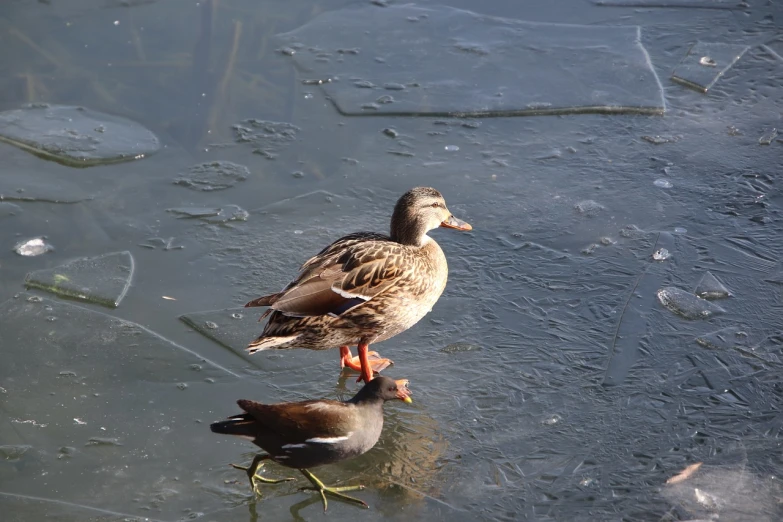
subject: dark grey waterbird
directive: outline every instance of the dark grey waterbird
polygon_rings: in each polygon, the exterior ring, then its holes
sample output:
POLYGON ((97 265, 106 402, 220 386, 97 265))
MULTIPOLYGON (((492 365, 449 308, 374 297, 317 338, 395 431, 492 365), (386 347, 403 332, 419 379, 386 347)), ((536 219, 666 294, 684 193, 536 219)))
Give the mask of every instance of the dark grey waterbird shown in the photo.
POLYGON ((263 461, 268 459, 287 467, 298 469, 313 485, 307 489, 318 491, 327 510, 326 494, 368 507, 362 500, 344 494, 343 492, 363 489, 365 486, 327 487, 307 469, 348 459, 366 453, 378 442, 383 426, 383 405, 386 401, 397 399, 408 403, 412 402, 406 380, 396 380, 380 376, 368 382, 353 398, 344 402, 325 399, 273 404, 269 405, 247 400, 239 400, 238 405, 245 413, 233 416, 224 421, 211 424, 210 429, 216 433, 239 436, 248 439, 268 453, 256 456, 248 467, 231 464, 236 468, 246 471, 255 492, 259 495, 258 483, 278 483, 295 479, 272 480, 263 477, 257 472, 263 461))

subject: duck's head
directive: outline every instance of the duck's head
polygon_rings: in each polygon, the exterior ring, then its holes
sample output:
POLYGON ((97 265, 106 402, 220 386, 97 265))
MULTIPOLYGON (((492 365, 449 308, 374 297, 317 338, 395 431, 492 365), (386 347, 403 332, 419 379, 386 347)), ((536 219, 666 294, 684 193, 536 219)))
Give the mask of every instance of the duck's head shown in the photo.
POLYGON ((450 228, 467 231, 472 230, 471 225, 453 216, 446 206, 444 198, 437 190, 427 187, 416 187, 403 194, 398 201, 393 212, 391 223, 391 236, 392 240, 406 245, 421 246, 428 240, 427 232, 438 227, 450 228))

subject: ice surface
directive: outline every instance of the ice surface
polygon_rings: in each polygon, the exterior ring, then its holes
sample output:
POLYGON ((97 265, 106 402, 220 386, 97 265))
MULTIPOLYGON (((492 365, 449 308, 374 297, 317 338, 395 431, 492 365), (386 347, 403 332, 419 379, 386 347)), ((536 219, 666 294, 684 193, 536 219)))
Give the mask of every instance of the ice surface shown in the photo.
MULTIPOLYGON (((617 386, 624 382, 631 368, 637 360, 641 343, 647 329, 649 311, 655 306, 654 292, 662 285, 668 266, 660 263, 647 262, 642 273, 636 278, 632 287, 628 289, 628 293, 622 306, 610 348, 606 370, 602 384, 606 386, 617 386)), ((648 259, 661 250, 674 251, 676 243, 673 235, 665 232, 659 232, 651 248, 652 254, 648 259)))
POLYGON ((707 319, 725 312, 722 308, 681 289, 674 287, 665 287, 657 291, 657 296, 660 302, 669 310, 687 319, 707 319))
POLYGON ((227 189, 244 180, 250 175, 250 171, 246 166, 227 161, 214 161, 195 165, 189 168, 188 171, 175 180, 174 183, 194 190, 205 191, 213 191, 227 189))
POLYGON ((711 272, 707 271, 697 285, 694 292, 698 297, 705 299, 719 299, 731 296, 730 292, 711 272))
POLYGON ((202 220, 211 223, 227 223, 231 221, 248 221, 249 213, 237 205, 227 205, 217 208, 197 207, 184 207, 167 209, 168 212, 178 215, 181 218, 193 218, 202 220))
POLYGON ((721 350, 736 349, 734 348, 748 349, 751 345, 750 338, 745 328, 735 327, 729 327, 720 330, 701 335, 696 338, 697 343, 707 348, 721 350))
MULTIPOLYGON (((265 308, 246 308, 242 307, 190 313, 180 316, 180 320, 204 336, 231 350, 263 371, 297 371, 322 363, 321 357, 313 357, 313 352, 305 349, 298 350, 268 351, 253 355, 246 354, 246 346, 260 334, 267 320, 258 321, 265 308)), ((332 350, 334 371, 339 372, 338 357, 338 350, 332 350)))
POLYGON ((25 281, 27 287, 42 289, 63 296, 99 304, 113 308, 117 307, 125 295, 130 286, 134 270, 134 260, 129 251, 106 254, 102 256, 76 259, 54 268, 35 271, 28 274, 25 281))
POLYGON ((754 473, 743 464, 723 466, 709 465, 705 464, 688 479, 664 487, 662 493, 666 500, 684 509, 689 515, 690 519, 768 522, 780 520, 779 499, 783 490, 778 479, 773 476, 754 473))
POLYGON ((149 130, 130 120, 80 107, 34 104, 23 108, 0 113, 0 140, 17 146, 41 157, 74 167, 82 167, 140 159, 157 151, 160 146, 158 138, 149 130))
POLYGON ((566 113, 626 113, 663 114, 665 107, 661 86, 640 39, 640 29, 636 26, 589 26, 537 23, 487 16, 443 6, 423 8, 410 5, 381 7, 370 5, 326 12, 302 27, 279 36, 280 46, 292 51, 291 57, 307 76, 333 80, 320 85, 344 115, 380 114, 472 116, 561 114, 566 113), (383 26, 383 31, 368 30, 383 26))
MULTIPOLYGON (((154 506, 157 516, 170 521, 179 517, 158 494, 170 488, 195 508, 204 490, 184 486, 204 475, 204 460, 192 458, 192 452, 209 433, 207 425, 197 421, 217 418, 209 411, 222 404, 229 414, 232 410, 228 398, 216 399, 211 391, 231 374, 136 324, 61 301, 44 299, 25 293, 0 304, 0 329, 3 333, 3 363, 0 367, 2 417, 0 439, 8 444, 29 446, 25 453, 16 452, 19 464, 0 467, 0 480, 4 494, 35 491, 38 497, 50 497, 88 506, 135 510, 138 517, 154 506), (177 390, 177 383, 190 383, 188 391, 177 390), (127 495, 131 485, 133 500, 127 495)), ((3 505, 8 496, 0 496, 3 505)))
POLYGON ((605 207, 601 204, 593 200, 584 200, 575 204, 574 207, 577 212, 588 217, 595 217, 600 213, 605 210, 605 207))
POLYGON ((22 208, 14 203, 0 201, 0 218, 9 217, 18 215, 22 213, 22 208))
POLYGON ((282 122, 278 122, 254 119, 248 119, 232 126, 236 143, 249 143, 257 147, 252 151, 268 159, 275 159, 283 147, 296 140, 301 129, 293 124, 282 122))
POLYGON ((591 0, 594 4, 602 6, 618 6, 641 7, 660 7, 667 8, 671 7, 692 8, 721 9, 742 9, 741 0, 591 0))
POLYGON ((718 79, 726 73, 745 53, 749 49, 748 45, 720 43, 711 43, 698 41, 691 48, 687 54, 677 66, 671 76, 671 80, 704 93, 714 86, 718 79))

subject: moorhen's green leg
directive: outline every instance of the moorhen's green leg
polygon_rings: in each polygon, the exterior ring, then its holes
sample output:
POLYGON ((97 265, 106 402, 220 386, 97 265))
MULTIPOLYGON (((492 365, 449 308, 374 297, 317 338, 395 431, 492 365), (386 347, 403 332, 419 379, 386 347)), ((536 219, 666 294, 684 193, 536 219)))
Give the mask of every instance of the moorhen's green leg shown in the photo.
POLYGON ((255 493, 260 496, 261 492, 258 486, 257 482, 272 484, 277 484, 283 482, 292 481, 296 478, 274 479, 268 479, 258 474, 258 469, 261 465, 263 461, 268 459, 271 457, 266 454, 257 454, 254 458, 251 464, 247 467, 240 466, 235 464, 231 464, 232 467, 246 472, 250 480, 251 486, 254 492, 255 493))
POLYGON ((327 501, 326 494, 332 495, 341 500, 358 504, 366 508, 369 508, 368 504, 361 500, 341 493, 344 491, 348 491, 363 490, 365 486, 361 485, 353 486, 331 487, 326 486, 316 477, 312 473, 305 469, 300 469, 300 471, 314 486, 301 488, 301 490, 311 490, 318 491, 322 499, 325 512, 327 509, 327 501))

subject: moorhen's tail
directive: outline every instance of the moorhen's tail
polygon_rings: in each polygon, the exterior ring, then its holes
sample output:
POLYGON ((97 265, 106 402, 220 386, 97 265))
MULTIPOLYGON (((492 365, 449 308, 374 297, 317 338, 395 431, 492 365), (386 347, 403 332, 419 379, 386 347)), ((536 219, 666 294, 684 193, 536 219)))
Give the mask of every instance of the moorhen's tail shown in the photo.
POLYGON ((255 439, 258 429, 258 424, 250 414, 246 413, 230 417, 223 421, 210 424, 211 431, 215 433, 245 437, 255 439))

